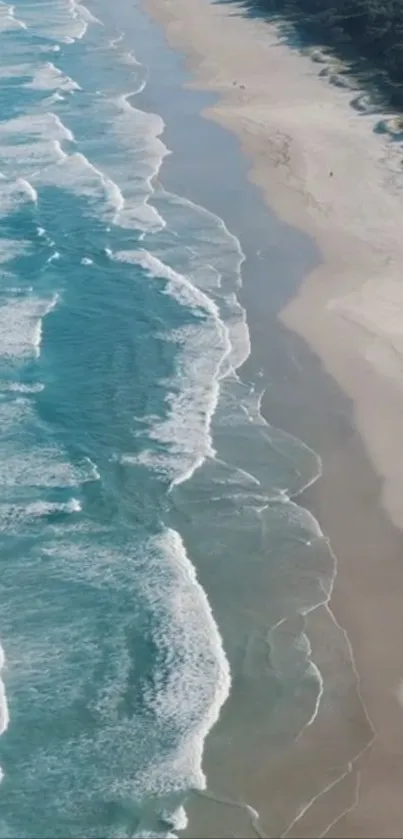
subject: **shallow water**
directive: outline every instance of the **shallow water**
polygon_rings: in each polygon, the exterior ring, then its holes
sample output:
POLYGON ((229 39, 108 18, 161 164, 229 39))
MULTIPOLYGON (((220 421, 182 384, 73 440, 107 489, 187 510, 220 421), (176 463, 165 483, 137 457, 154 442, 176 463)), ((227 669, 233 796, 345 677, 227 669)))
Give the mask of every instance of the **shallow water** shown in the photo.
MULTIPOLYGON (((132 9, 129 36, 121 29, 128 9, 86 8, 72 1, 22 2, 13 7, 0 3, 1 66, 0 178, 0 352, 2 605, 0 634, 5 652, 3 718, 0 836, 166 836, 186 827, 184 808, 189 792, 208 786, 202 766, 204 741, 220 712, 246 691, 245 714, 256 713, 254 734, 273 744, 291 741, 314 718, 323 686, 320 673, 312 662, 303 617, 315 604, 328 601, 334 574, 334 560, 315 520, 290 500, 321 473, 319 457, 299 440, 269 425, 261 416, 259 378, 238 377, 251 349, 245 312, 239 301, 244 259, 242 244, 220 217, 181 194, 164 189, 163 159, 172 151, 164 144, 164 119, 142 108, 151 67, 136 58, 136 42, 152 56, 153 31, 137 8, 132 9)), ((161 62, 161 35, 155 32, 155 54, 161 62)))

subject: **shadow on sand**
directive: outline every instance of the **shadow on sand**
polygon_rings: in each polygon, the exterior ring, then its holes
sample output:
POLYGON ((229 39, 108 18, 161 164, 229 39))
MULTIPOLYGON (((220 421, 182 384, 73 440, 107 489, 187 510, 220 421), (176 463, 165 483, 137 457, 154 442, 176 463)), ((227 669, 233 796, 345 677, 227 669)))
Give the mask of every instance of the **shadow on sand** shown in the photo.
MULTIPOLYGON (((357 109, 360 113, 377 112, 382 113, 386 110, 403 111, 403 92, 390 82, 385 71, 366 58, 360 55, 348 35, 339 27, 329 28, 307 19, 303 12, 283 0, 211 0, 215 4, 233 6, 232 15, 262 19, 276 26, 280 41, 292 49, 309 55, 316 61, 323 64, 322 75, 328 76, 330 82, 340 87, 349 87, 370 97, 370 107, 362 107, 362 96, 358 97, 357 109)), ((355 108, 355 98, 351 104, 355 108)))

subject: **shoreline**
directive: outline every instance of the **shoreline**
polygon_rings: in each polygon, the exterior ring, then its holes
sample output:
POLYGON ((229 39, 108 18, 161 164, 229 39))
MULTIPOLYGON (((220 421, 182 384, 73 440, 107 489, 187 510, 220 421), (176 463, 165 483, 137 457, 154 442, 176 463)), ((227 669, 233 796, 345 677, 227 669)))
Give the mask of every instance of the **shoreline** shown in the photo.
MULTIPOLYGON (((403 347, 398 320, 403 311, 403 292, 399 288, 399 268, 403 255, 398 219, 403 203, 403 178, 398 145, 375 131, 380 116, 351 108, 351 101, 358 93, 330 85, 311 58, 281 43, 274 25, 242 13, 240 5, 200 0, 146 0, 147 9, 164 27, 169 43, 187 56, 194 79, 187 87, 214 92, 220 99, 203 114, 237 135, 250 164, 249 178, 262 192, 265 200, 280 218, 308 234, 317 243, 323 260, 304 280, 297 295, 284 307, 280 318, 286 327, 299 335, 320 360, 320 367, 335 380, 347 398, 348 411, 328 417, 326 406, 312 428, 310 410, 301 419, 306 428, 305 442, 319 450, 323 464, 323 477, 297 497, 298 502, 317 515, 338 559, 338 573, 330 603, 353 648, 363 701, 375 730, 375 742, 367 742, 354 759, 354 782, 332 820, 328 811, 318 823, 331 826, 317 836, 399 836, 403 814, 401 803, 403 736, 401 732, 403 717, 399 696, 403 674, 396 642, 403 627, 399 599, 403 576, 400 560, 403 547, 403 507, 398 506, 403 470, 396 457, 402 433, 399 422, 403 399, 399 377, 403 347), (318 427, 330 417, 330 432, 318 427), (354 410, 354 423, 348 415, 351 403, 354 410), (320 434, 320 446, 315 443, 315 431, 320 434)), ((309 835, 316 830, 315 813, 308 812, 286 830, 287 837, 309 835)), ((315 649, 314 620, 308 634, 315 649)))

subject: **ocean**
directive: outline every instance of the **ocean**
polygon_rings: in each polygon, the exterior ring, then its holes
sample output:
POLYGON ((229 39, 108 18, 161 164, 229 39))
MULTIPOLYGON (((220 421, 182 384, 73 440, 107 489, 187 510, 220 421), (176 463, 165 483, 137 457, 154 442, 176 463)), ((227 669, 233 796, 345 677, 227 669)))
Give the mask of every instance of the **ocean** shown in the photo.
MULTIPOLYGON (((166 144, 170 108, 173 126, 177 117, 172 90, 165 117, 146 108, 147 95, 163 99, 168 79, 152 70, 167 45, 137 5, 95 3, 87 8, 72 0, 19 1, 13 6, 0 3, 0 226, 1 604, 0 637, 2 643, 0 837, 170 837, 186 829, 188 796, 221 791, 210 784, 203 760, 205 744, 210 740, 223 775, 228 744, 290 742, 315 719, 324 686, 304 630, 304 616, 329 598, 335 573, 334 558, 316 520, 292 500, 321 473, 320 458, 306 444, 264 420, 260 408, 265 387, 259 370, 245 367, 252 346, 242 297, 245 257, 242 240, 219 215, 190 197, 178 151, 166 144), (164 161, 170 155, 170 187, 164 182, 164 161), (226 725, 214 742, 217 719, 226 725), (232 710, 238 699, 243 713, 232 710)), ((231 794, 231 781, 226 774, 225 795, 231 794)))

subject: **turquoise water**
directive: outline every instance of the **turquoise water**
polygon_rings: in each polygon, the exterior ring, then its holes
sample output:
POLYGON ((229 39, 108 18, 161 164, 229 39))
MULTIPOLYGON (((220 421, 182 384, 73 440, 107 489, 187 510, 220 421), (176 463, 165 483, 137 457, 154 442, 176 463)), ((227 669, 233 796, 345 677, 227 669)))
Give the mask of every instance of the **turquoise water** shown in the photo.
MULTIPOLYGON (((163 162, 168 153, 161 116, 137 108, 137 97, 146 89, 150 68, 136 59, 136 47, 111 20, 115 12, 99 7, 99 19, 75 1, 19 2, 13 7, 0 3, 0 217, 1 609, 0 633, 5 656, 1 744, 0 837, 167 836, 184 827, 186 795, 207 785, 202 763, 204 742, 230 692, 244 638, 254 635, 250 615, 265 613, 266 630, 328 598, 334 568, 326 551, 312 557, 311 542, 323 543, 315 521, 287 500, 320 474, 319 458, 299 441, 268 426, 261 416, 259 387, 240 380, 236 372, 250 354, 249 333, 239 295, 244 257, 240 242, 214 213, 164 188, 163 162), (270 570, 270 586, 258 594, 263 564, 270 570)), ((268 703, 299 681, 307 688, 295 707, 291 730, 305 726, 315 710, 322 684, 299 624, 285 645, 281 640, 271 673, 261 674, 268 703)), ((135 18, 141 42, 141 14, 133 8, 135 18)))

